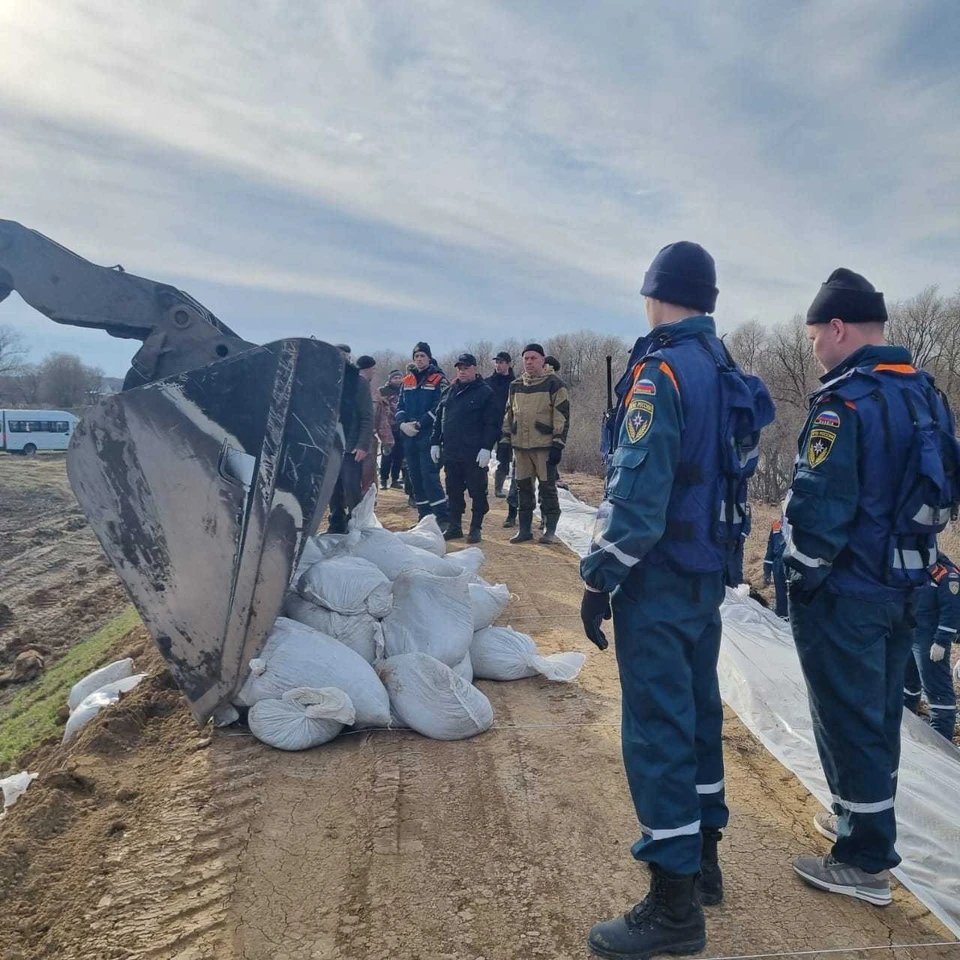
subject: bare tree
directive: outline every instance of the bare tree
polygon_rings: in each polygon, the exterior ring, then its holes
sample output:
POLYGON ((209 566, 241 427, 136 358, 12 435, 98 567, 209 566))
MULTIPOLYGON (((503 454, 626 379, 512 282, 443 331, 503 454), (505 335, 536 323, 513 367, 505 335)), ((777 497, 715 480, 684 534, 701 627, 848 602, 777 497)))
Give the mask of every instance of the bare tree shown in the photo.
POLYGON ((22 335, 12 328, 6 325, 0 325, 0 377, 10 376, 22 365, 27 352, 22 335))
POLYGON ((725 342, 731 354, 741 368, 747 373, 757 374, 768 344, 769 335, 767 330, 758 318, 754 318, 741 324, 736 328, 725 338, 725 342))
POLYGON ((80 408, 98 400, 103 377, 102 370, 85 365, 76 355, 60 353, 55 353, 48 356, 41 364, 38 372, 40 380, 40 399, 46 404, 65 409, 80 408))

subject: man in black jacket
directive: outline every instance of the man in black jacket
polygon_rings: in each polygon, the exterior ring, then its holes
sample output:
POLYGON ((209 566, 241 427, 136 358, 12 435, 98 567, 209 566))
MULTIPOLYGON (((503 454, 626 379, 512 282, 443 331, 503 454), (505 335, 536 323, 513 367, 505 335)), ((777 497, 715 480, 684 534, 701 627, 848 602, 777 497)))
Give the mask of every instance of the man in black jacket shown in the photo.
MULTIPOLYGON (((516 378, 511 364, 512 360, 511 355, 507 351, 502 351, 494 358, 495 372, 485 380, 493 392, 495 399, 496 407, 501 423, 505 412, 511 382, 516 378)), ((498 463, 495 475, 495 496, 502 499, 505 495, 503 488, 509 471, 512 454, 512 449, 509 443, 498 443, 496 453, 498 463)))
POLYGON ((450 522, 444 534, 446 541, 463 537, 461 524, 465 508, 464 490, 468 491, 472 502, 472 515, 468 543, 480 543, 482 521, 489 508, 487 496, 488 468, 493 448, 500 435, 497 404, 492 390, 478 374, 476 357, 464 352, 456 361, 457 377, 443 395, 435 422, 430 453, 434 463, 443 462, 450 513, 450 522))

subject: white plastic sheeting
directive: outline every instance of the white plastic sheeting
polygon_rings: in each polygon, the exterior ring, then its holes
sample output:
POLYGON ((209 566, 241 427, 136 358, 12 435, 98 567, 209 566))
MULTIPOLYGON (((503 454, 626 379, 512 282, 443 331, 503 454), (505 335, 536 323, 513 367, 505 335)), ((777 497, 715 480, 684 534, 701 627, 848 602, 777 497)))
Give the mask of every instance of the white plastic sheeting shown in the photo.
MULTIPOLYGON (((830 796, 815 747, 805 685, 789 627, 742 592, 729 590, 722 608, 723 638, 718 669, 722 697, 766 748, 799 779, 827 807, 830 796)), ((905 710, 902 728, 902 750, 896 806, 898 825, 897 848, 904 861, 894 875, 955 934, 960 936, 960 750, 930 729, 920 718, 905 710)), ((561 489, 562 516, 556 533, 580 557, 588 553, 597 511, 561 489)))

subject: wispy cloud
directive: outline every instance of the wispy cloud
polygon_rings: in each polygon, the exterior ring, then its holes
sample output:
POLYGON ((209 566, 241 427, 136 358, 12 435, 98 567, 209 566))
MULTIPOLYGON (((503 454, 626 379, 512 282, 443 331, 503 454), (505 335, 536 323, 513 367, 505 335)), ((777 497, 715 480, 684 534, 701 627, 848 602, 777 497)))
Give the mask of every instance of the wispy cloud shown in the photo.
POLYGON ((15 0, 1 8, 0 108, 4 215, 33 225, 86 255, 227 299, 240 317, 208 304, 251 338, 268 339, 302 325, 305 304, 324 334, 398 345, 426 334, 443 346, 466 334, 513 335, 520 322, 538 333, 585 324, 627 334, 636 324, 639 275, 661 244, 679 238, 699 239, 716 255, 720 272, 720 318, 730 324, 754 314, 776 321, 804 307, 827 272, 841 262, 863 271, 893 295, 907 295, 928 282, 960 283, 960 78, 944 62, 960 44, 960 28, 950 0, 903 4, 893 0, 773 5, 757 0, 663 3, 378 3, 350 0, 315 5, 260 1, 239 6, 15 0), (271 296, 278 307, 268 318, 255 313, 271 296))

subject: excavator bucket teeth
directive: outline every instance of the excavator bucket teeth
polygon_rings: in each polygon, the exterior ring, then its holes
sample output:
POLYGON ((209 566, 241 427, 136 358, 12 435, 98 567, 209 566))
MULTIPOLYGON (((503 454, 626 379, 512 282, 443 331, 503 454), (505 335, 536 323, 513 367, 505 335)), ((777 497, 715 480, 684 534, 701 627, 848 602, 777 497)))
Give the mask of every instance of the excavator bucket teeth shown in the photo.
POLYGON ((201 725, 235 692, 276 620, 306 538, 315 533, 338 476, 342 457, 341 400, 346 373, 343 353, 331 345, 308 339, 287 339, 252 349, 230 358, 116 395, 91 410, 77 428, 67 459, 68 476, 82 508, 201 725))

